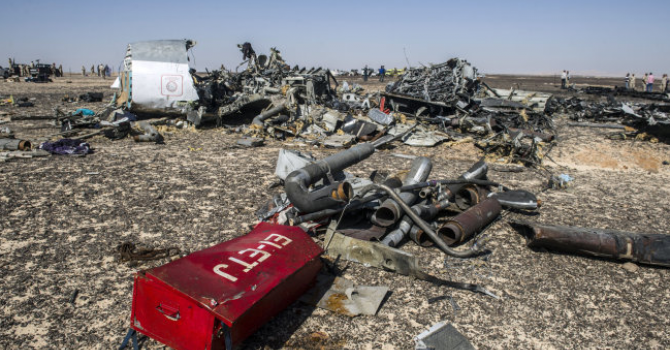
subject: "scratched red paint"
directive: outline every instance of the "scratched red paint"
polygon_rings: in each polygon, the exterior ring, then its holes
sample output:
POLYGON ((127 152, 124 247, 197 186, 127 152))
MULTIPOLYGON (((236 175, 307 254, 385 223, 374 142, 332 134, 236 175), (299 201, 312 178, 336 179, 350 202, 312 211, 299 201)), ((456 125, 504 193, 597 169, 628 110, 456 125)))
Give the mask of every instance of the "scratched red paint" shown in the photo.
POLYGON ((159 267, 138 272, 135 276, 131 322, 132 328, 177 350, 225 349, 224 343, 225 333, 221 323, 227 326, 233 344, 238 344, 278 313, 296 300, 313 284, 315 277, 321 266, 320 256, 322 249, 306 234, 300 228, 262 223, 248 234, 194 253, 159 267))

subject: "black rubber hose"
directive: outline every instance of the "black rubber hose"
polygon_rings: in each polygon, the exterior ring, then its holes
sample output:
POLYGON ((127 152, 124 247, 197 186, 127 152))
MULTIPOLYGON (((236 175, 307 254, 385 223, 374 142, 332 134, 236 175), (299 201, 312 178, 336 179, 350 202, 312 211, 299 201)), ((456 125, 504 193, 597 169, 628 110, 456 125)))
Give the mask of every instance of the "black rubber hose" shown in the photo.
POLYGON ((302 213, 310 213, 319 211, 325 209, 333 208, 346 202, 352 195, 353 191, 350 184, 346 182, 332 184, 310 192, 309 188, 312 184, 325 177, 330 173, 340 171, 367 158, 374 153, 375 148, 372 144, 367 143, 360 144, 349 149, 335 154, 299 169, 290 173, 285 180, 285 190, 288 198, 295 207, 302 213))

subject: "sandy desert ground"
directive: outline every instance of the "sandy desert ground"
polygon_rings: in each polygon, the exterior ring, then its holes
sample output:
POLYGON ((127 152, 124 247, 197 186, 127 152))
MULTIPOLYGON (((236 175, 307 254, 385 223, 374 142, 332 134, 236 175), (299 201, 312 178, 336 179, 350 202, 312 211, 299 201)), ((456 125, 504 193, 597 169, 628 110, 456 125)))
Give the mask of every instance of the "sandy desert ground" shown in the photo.
MULTIPOLYGON (((570 128, 566 116, 557 116, 559 139, 543 169, 529 169, 520 173, 490 171, 489 178, 513 188, 525 189, 538 194, 544 204, 534 218, 508 212, 479 239, 493 252, 487 257, 462 261, 446 257, 436 249, 422 249, 410 242, 401 248, 418 255, 425 270, 442 278, 481 284, 502 298, 498 299, 453 289, 351 263, 339 262, 342 275, 360 285, 386 285, 392 291, 377 315, 351 318, 296 302, 250 337, 242 347, 248 349, 414 349, 413 337, 438 321, 449 321, 479 349, 666 349, 670 347, 670 270, 533 250, 506 222, 515 217, 544 223, 605 228, 636 232, 670 234, 670 166, 662 164, 670 159, 670 145, 631 140, 617 141, 605 139, 606 130, 570 128), (569 190, 546 189, 549 174, 568 174, 576 179, 569 190), (450 297, 430 305, 427 299, 445 295, 450 297)), ((241 149, 234 144, 240 135, 226 129, 208 127, 194 131, 182 130, 165 133, 166 145, 133 142, 130 138, 113 142, 100 136, 89 140, 96 152, 85 157, 55 156, 0 164, 0 349, 108 349, 117 348, 129 327, 133 276, 136 271, 165 264, 168 259, 131 264, 116 262, 115 247, 124 240, 155 248, 177 246, 184 255, 247 233, 256 221, 254 212, 270 198, 277 153, 281 148, 298 149, 322 157, 337 151, 269 140, 263 148, 241 149), (78 294, 74 303, 69 301, 76 290, 78 294)), ((469 143, 452 147, 414 148, 403 145, 381 152, 348 170, 363 177, 375 170, 397 171, 407 168, 411 161, 390 156, 392 152, 432 157, 434 178, 455 178, 478 160, 482 153, 469 143)), ((65 94, 76 95, 90 91, 104 92, 106 101, 112 96, 111 81, 91 77, 67 76, 46 84, 0 82, 0 96, 35 98, 35 107, 24 108, 0 106, 0 112, 22 115, 49 115, 65 94)), ((559 92, 555 77, 488 76, 486 82, 502 89, 518 83, 523 89, 559 92)), ((20 137, 36 140, 59 130, 47 120, 28 120, 5 123, 20 137)), ((162 349, 164 345, 142 336, 142 349, 162 349)), ((65 103, 63 108, 98 107, 103 103, 65 103)), ((600 85, 615 85, 618 79, 594 79, 600 85)), ((380 84, 370 82, 368 89, 380 88, 380 84)))

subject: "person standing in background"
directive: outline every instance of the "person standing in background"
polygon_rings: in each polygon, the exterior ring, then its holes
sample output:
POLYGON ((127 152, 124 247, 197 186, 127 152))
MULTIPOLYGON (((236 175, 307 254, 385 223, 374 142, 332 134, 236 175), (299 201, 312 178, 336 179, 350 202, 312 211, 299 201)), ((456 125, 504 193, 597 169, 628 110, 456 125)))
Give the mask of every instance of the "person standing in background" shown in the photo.
POLYGON ((567 85, 566 86, 567 78, 567 74, 566 70, 562 70, 564 71, 561 74, 561 89, 566 89, 567 85))
POLYGON ((630 89, 635 90, 636 86, 636 78, 634 73, 632 73, 630 79, 630 89))
POLYGON ((653 88, 654 80, 653 72, 650 72, 647 78, 646 91, 650 93, 653 92, 653 88))
POLYGON ((668 76, 667 74, 663 74, 661 84, 661 91, 662 93, 666 93, 667 92, 668 80, 668 76))
POLYGON ((379 80, 380 82, 384 82, 385 75, 386 71, 383 64, 380 68, 379 71, 379 80))
POLYGON ((648 73, 645 73, 642 80, 643 82, 642 91, 644 92, 646 90, 647 86, 648 73))
POLYGON ((627 73, 624 79, 625 85, 625 89, 628 90, 629 88, 630 73, 627 73))

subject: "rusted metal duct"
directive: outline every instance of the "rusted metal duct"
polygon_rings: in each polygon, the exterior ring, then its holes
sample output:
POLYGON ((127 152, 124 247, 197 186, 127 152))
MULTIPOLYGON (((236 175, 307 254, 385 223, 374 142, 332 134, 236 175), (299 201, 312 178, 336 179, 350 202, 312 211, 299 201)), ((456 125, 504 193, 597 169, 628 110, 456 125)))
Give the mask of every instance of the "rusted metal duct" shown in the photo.
POLYGON ((282 100, 274 107, 260 114, 253 119, 252 122, 253 125, 262 126, 265 120, 286 110, 285 100, 282 100))
POLYGON ((31 141, 15 139, 2 138, 1 140, 0 138, 0 150, 11 150, 9 151, 18 150, 30 150, 32 147, 31 141))
POLYGON ((670 235, 662 234, 641 234, 619 231, 602 229, 544 225, 521 221, 511 221, 511 225, 528 238, 528 246, 532 248, 546 248, 568 253, 607 258, 625 260, 646 264, 670 267, 670 235))
POLYGON ((367 187, 362 195, 363 195, 368 191, 376 189, 381 190, 385 192, 398 203, 399 207, 414 221, 416 225, 420 227, 430 238, 445 254, 456 257, 463 258, 471 257, 480 254, 483 250, 474 246, 464 251, 458 251, 450 248, 442 238, 432 229, 430 225, 413 212, 410 206, 405 203, 401 198, 399 194, 387 186, 376 184, 372 184, 367 187))
MULTIPOLYGON (((387 234, 381 242, 389 246, 393 247, 397 246, 408 233, 412 234, 416 236, 418 231, 422 231, 414 223, 411 218, 407 216, 404 216, 396 229, 387 234)), ((423 219, 429 221, 435 217, 438 213, 449 205, 448 199, 447 200, 434 204, 428 204, 424 203, 415 205, 411 207, 412 211, 418 215, 423 219)), ((422 244, 418 243, 423 246, 431 246, 432 242, 426 237, 423 239, 429 243, 422 244)))
POLYGON ((374 153, 375 147, 369 143, 364 143, 340 152, 306 166, 301 169, 291 172, 287 177, 285 181, 285 190, 288 198, 294 206, 302 213, 310 213, 338 206, 351 198, 353 194, 352 186, 346 182, 333 183, 313 191, 309 192, 309 187, 320 179, 325 178, 328 174, 343 170, 367 158, 374 153))
POLYGON ((472 207, 466 211, 449 220, 438 229, 438 233, 448 245, 452 246, 463 242, 482 230, 496 218, 498 217, 502 209, 500 204, 496 198, 489 198, 472 207))
MULTIPOLYGON (((379 209, 374 214, 372 218, 373 223, 383 227, 387 227, 392 225, 398 221, 401 217, 402 211, 396 201, 390 198, 383 202, 379 209)), ((423 182, 427 179, 432 169, 432 163, 430 159, 426 157, 418 157, 413 160, 411 168, 403 182, 403 186, 405 186, 423 182)), ((411 191, 407 192, 403 192, 399 195, 406 204, 411 205, 415 202, 418 196, 417 191, 411 191)))
MULTIPOLYGON (((459 209, 464 210, 480 202, 486 196, 481 192, 481 188, 471 184, 458 184, 446 186, 450 192, 449 196, 459 209)), ((488 168, 487 164, 482 159, 474 164, 471 168, 461 175, 458 179, 463 179, 470 180, 477 179, 481 180, 486 179, 488 168)))

